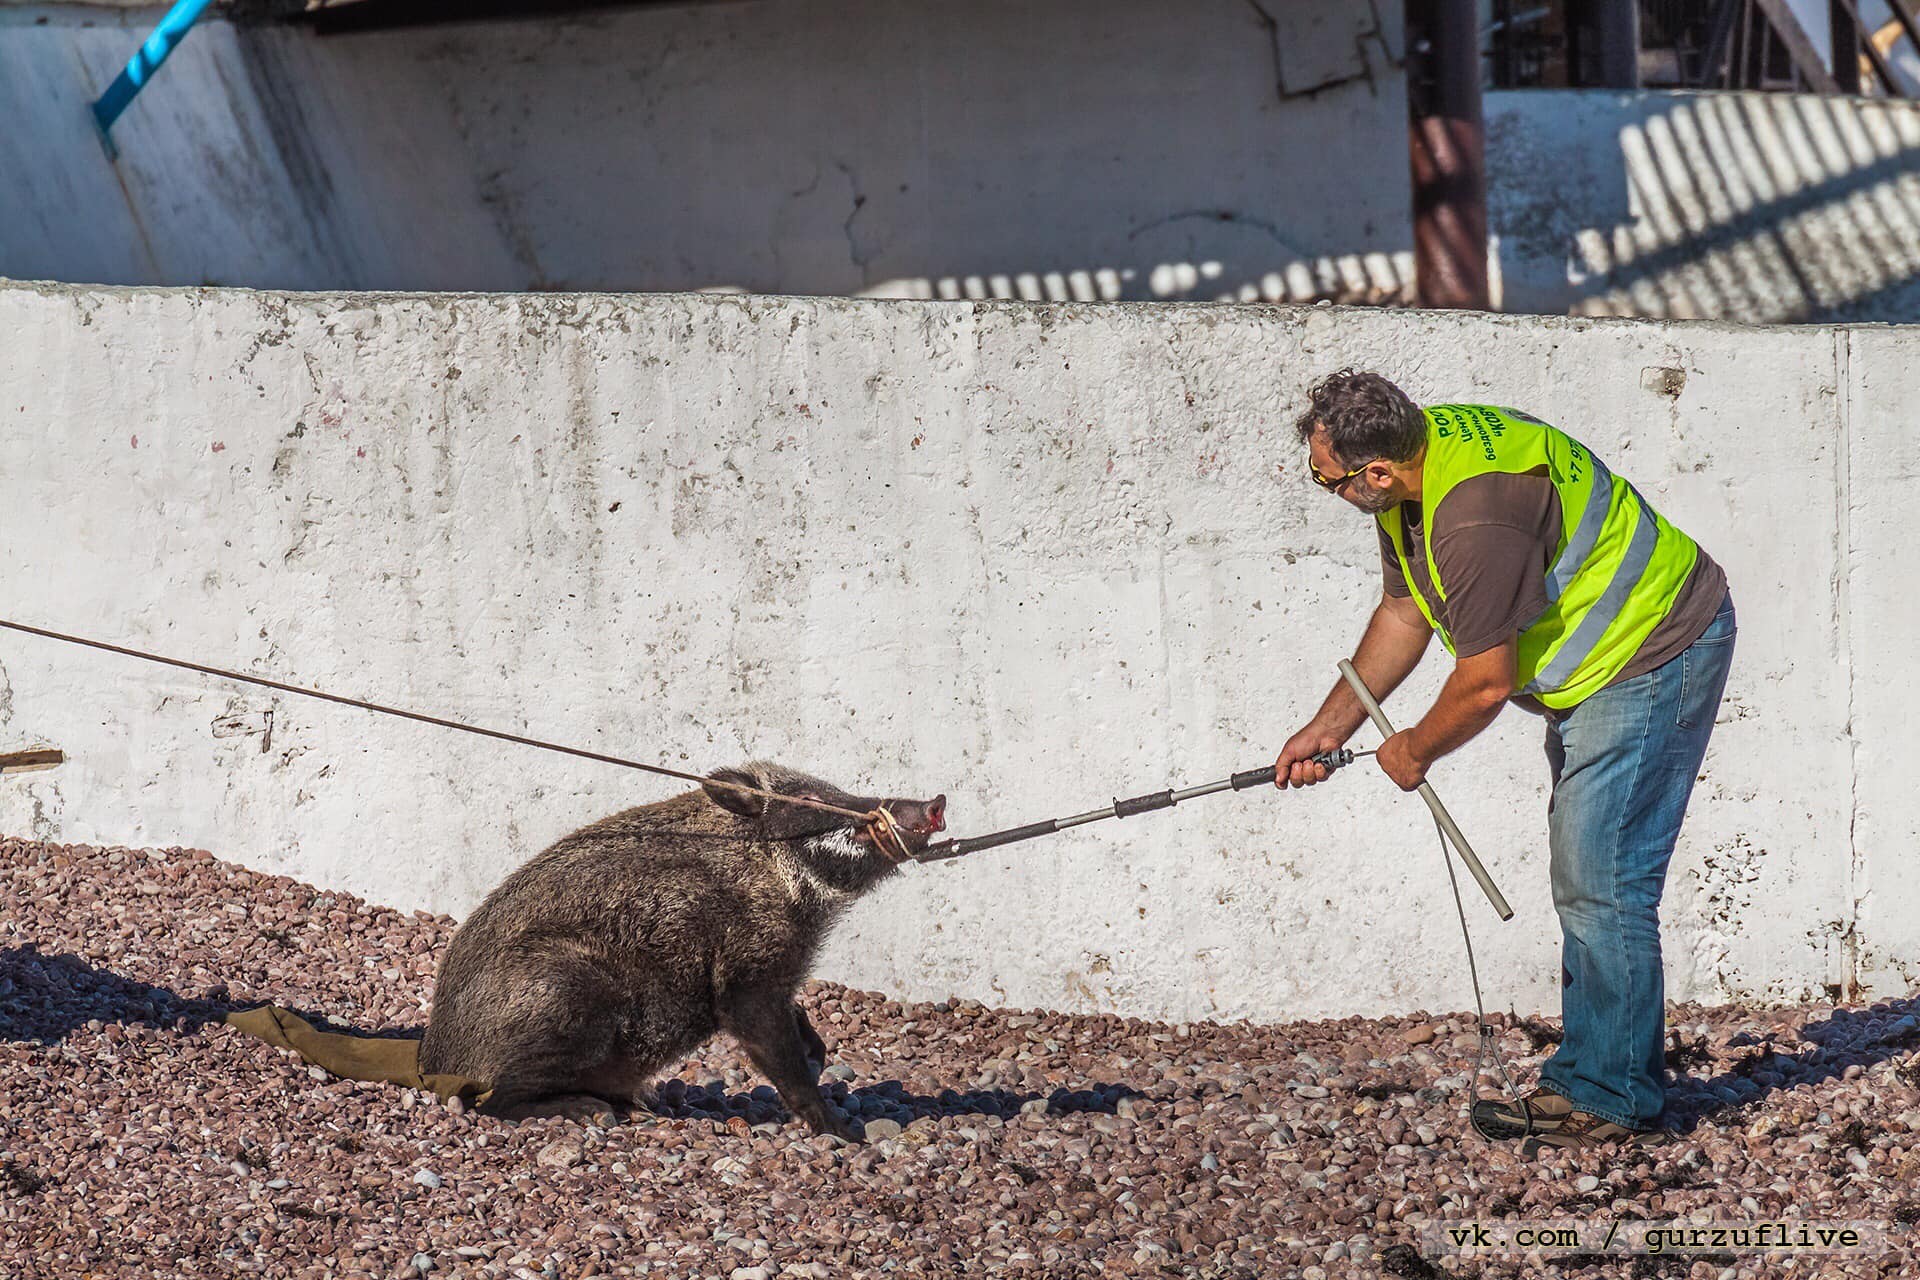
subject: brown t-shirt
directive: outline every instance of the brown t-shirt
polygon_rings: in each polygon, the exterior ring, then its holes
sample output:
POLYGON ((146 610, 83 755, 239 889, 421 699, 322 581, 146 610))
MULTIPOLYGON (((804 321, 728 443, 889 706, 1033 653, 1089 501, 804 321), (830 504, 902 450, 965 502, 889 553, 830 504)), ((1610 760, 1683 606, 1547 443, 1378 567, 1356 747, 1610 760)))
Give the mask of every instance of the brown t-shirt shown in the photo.
MULTIPOLYGON (((1423 599, 1433 605, 1436 619, 1453 638, 1455 657, 1468 657, 1495 647, 1525 628, 1548 607, 1544 577, 1556 557, 1563 525, 1558 494, 1544 470, 1521 474, 1487 473, 1462 481, 1446 494, 1434 516, 1434 557, 1448 590, 1445 601, 1438 600, 1429 579, 1418 503, 1404 503, 1401 508, 1410 564, 1423 599)), ((1712 621, 1728 591, 1725 573, 1704 549, 1670 609, 1613 684, 1658 667, 1690 646, 1712 621)), ((1379 537, 1385 591, 1403 598, 1411 594, 1389 537, 1381 527, 1379 537)), ((1533 698, 1522 695, 1513 700, 1529 710, 1544 710, 1533 698)))

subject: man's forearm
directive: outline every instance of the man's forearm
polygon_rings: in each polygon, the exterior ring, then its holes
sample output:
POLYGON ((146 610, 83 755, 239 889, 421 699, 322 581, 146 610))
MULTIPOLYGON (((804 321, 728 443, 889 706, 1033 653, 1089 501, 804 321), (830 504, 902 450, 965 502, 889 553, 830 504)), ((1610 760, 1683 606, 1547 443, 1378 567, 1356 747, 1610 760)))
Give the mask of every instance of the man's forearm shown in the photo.
POLYGON ((1510 640, 1503 645, 1458 661, 1429 712, 1405 733, 1411 754, 1425 767, 1458 748, 1488 727, 1501 711, 1514 688, 1515 642, 1510 640))
MULTIPOLYGON (((1418 665, 1433 635, 1422 619, 1416 623, 1402 615, 1411 605, 1402 606, 1391 597, 1384 597, 1373 614, 1351 661, 1378 701, 1390 695, 1418 665)), ((1314 721, 1344 741, 1367 719, 1367 712, 1344 680, 1336 683, 1317 714, 1314 721)))
POLYGON ((1505 698, 1490 698, 1471 689, 1455 688, 1460 679, 1457 671, 1449 679, 1427 715, 1407 731, 1410 746, 1416 758, 1428 766, 1463 745, 1488 727, 1499 714, 1505 703, 1505 698))

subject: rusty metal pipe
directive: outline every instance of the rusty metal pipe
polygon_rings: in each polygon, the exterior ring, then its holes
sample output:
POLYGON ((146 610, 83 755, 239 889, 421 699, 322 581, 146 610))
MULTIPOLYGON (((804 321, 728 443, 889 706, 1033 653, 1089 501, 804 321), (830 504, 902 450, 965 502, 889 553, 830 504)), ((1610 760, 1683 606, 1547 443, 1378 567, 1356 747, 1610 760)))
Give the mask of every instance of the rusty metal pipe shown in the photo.
POLYGON ((1406 0, 1407 68, 1416 283, 1419 306, 1435 308, 1489 309, 1491 305, 1487 257, 1487 213, 1478 11, 1476 0, 1406 0))

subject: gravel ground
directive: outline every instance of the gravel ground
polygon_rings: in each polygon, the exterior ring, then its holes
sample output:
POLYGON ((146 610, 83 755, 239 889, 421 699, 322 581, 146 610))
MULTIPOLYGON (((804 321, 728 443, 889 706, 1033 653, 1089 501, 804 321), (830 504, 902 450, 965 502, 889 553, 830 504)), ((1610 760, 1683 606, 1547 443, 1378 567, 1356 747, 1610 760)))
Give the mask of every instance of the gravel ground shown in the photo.
MULTIPOLYGON (((1276 1025, 1167 1025, 1114 1017, 993 1010, 967 1000, 914 1005, 821 982, 804 999, 835 1057, 833 1093, 867 1124, 866 1145, 840 1148, 793 1125, 729 1043, 719 1040, 662 1085, 660 1115, 603 1128, 550 1119, 509 1126, 392 1086, 334 1081, 218 1022, 226 1008, 271 1000, 364 1028, 422 1028, 448 918, 400 913, 181 850, 141 851, 0 841, 0 1277, 213 1275, 567 1278, 639 1274, 744 1279, 878 1275, 1522 1276, 1773 1275, 1782 1265, 1751 1260, 1453 1258, 1419 1241, 1428 1220, 1668 1218, 1878 1220, 1896 1232, 1895 1249, 1870 1258, 1801 1260, 1789 1275, 1914 1275, 1910 1225, 1920 1213, 1920 1041, 1911 1000, 1869 1009, 1677 1009, 1678 1113, 1694 1126, 1682 1139, 1630 1159, 1556 1156, 1532 1165, 1466 1134, 1462 1112, 1474 1047, 1469 1017, 1425 1014, 1276 1025)), ((1552 1046, 1550 1022, 1501 1019, 1503 1046, 1525 1067, 1552 1046)))

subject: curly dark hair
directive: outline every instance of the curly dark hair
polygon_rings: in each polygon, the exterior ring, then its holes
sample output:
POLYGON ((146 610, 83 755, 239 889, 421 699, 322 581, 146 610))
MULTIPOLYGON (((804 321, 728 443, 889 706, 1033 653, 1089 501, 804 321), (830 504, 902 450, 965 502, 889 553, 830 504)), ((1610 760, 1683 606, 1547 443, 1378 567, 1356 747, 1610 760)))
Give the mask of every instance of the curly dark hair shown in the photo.
POLYGON ((1426 441, 1426 424, 1422 412, 1404 392, 1378 373, 1345 368, 1322 379, 1310 388, 1308 406, 1296 423, 1302 442, 1309 441, 1317 428, 1325 426, 1334 455, 1349 467, 1380 458, 1402 463, 1414 458, 1426 441))

